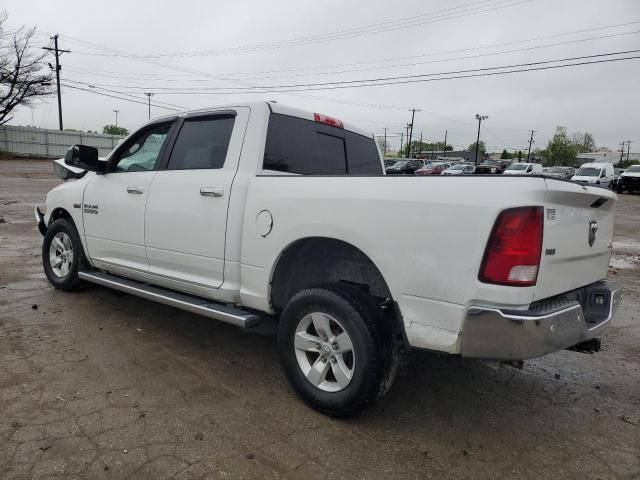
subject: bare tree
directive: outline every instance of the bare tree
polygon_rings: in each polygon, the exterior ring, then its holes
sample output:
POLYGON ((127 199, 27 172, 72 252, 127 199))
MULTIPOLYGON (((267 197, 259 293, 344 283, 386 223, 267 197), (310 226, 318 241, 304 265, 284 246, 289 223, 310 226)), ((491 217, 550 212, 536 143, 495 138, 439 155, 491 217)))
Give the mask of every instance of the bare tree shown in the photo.
POLYGON ((52 75, 46 68, 44 60, 47 53, 34 50, 33 39, 35 32, 35 28, 28 28, 22 27, 12 32, 6 32, 4 28, 8 17, 6 11, 1 11, 0 16, 0 126, 14 118, 9 114, 17 107, 31 105, 34 99, 51 95, 54 91, 51 85, 52 75))

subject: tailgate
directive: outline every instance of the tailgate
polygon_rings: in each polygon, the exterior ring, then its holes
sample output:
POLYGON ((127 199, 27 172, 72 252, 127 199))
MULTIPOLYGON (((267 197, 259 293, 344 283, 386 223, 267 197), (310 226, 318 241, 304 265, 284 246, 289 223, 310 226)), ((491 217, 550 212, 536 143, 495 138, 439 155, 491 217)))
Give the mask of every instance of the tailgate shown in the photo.
POLYGON ((614 207, 616 199, 616 194, 606 188, 585 186, 561 180, 545 179, 547 186, 547 192, 545 197, 544 230, 542 254, 534 300, 539 300, 584 286, 606 278, 610 256, 614 225, 614 207))

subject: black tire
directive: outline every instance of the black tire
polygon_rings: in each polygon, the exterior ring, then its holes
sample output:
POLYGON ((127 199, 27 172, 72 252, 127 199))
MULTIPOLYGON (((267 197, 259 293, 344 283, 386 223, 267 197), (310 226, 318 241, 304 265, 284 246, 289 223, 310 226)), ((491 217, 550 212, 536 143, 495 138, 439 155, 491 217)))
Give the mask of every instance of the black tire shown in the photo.
POLYGON ((331 284, 316 288, 310 288, 297 293, 289 302, 282 313, 278 327, 278 343, 280 358, 285 374, 296 393, 311 407, 328 416, 344 418, 361 413, 368 405, 382 397, 392 385, 397 368, 398 352, 391 333, 391 328, 383 323, 380 309, 373 298, 355 287, 339 284, 331 284), (340 391, 327 392, 312 384, 304 374, 298 362, 294 344, 297 326, 311 312, 318 312, 328 314, 337 320, 349 336, 353 346, 354 364, 350 383, 340 391))
POLYGON ((48 228, 43 241, 42 250, 42 260, 45 273, 50 284, 57 289, 67 291, 76 289, 84 283, 78 276, 78 272, 87 268, 87 263, 79 235, 74 225, 67 219, 61 218, 53 222, 48 228), (68 271, 62 276, 54 272, 50 259, 50 250, 51 244, 58 233, 65 233, 70 239, 73 255, 68 271))

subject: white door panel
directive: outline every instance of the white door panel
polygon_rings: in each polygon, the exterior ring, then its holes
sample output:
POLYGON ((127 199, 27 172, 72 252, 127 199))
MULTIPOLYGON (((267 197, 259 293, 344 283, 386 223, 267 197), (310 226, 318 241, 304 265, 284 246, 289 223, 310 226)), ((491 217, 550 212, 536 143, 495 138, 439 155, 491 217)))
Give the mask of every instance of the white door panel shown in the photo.
POLYGON ((144 235, 144 214, 149 188, 156 171, 146 172, 134 172, 110 173, 103 175, 96 175, 87 186, 84 192, 83 213, 84 229, 89 255, 93 259, 146 271, 149 269, 145 250, 144 235))
POLYGON ((230 189, 234 171, 221 170, 178 170, 158 172, 152 185, 146 213, 146 243, 151 272, 180 279, 186 281, 214 287, 218 287, 222 283, 223 277, 226 220, 230 189), (219 196, 204 194, 209 189, 215 189, 219 196))

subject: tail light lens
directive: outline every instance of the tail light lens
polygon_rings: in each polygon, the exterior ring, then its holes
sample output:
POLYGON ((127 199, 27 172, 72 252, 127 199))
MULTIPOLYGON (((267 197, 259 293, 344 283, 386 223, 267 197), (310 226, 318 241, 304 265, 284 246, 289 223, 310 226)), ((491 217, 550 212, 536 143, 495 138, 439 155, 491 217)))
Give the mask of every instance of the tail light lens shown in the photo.
POLYGON ((505 210, 500 213, 495 223, 486 248, 479 276, 480 282, 513 286, 532 286, 536 284, 541 255, 543 232, 543 207, 520 207, 505 210))

